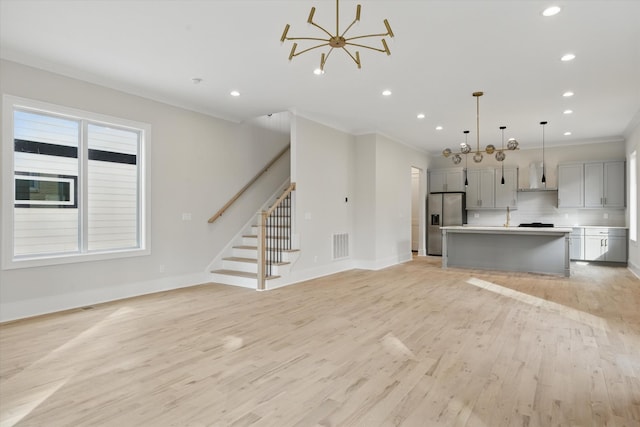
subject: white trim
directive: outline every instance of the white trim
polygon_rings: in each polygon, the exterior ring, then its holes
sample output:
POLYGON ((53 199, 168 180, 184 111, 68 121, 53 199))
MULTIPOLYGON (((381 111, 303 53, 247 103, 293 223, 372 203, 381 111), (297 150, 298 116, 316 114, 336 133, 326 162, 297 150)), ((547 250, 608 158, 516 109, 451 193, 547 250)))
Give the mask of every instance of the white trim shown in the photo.
POLYGON ((159 292, 194 286, 210 282, 206 274, 202 273, 191 274, 116 285, 85 291, 36 298, 6 303, 0 303, 0 322, 4 322, 51 313, 128 298, 159 292))

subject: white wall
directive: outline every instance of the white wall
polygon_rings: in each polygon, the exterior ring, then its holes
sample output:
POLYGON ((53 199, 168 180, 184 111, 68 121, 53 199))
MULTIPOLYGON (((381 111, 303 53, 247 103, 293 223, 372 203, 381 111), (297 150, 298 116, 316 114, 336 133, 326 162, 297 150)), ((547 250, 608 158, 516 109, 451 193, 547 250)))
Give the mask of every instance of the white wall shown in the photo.
MULTIPOLYGON (((626 151, 627 159, 634 150, 640 155, 640 112, 638 112, 635 123, 637 125, 628 133, 626 140, 626 151)), ((640 241, 633 242, 629 241, 629 255, 628 264, 630 269, 640 278, 640 241)), ((637 198, 636 196, 637 205, 636 212, 640 213, 640 172, 636 178, 637 198)), ((629 218, 627 218, 627 227, 629 224, 629 218)), ((627 189, 629 189, 629 185, 627 185, 627 189)))
POLYGON ((257 188, 246 194, 229 213, 211 225, 206 220, 221 207, 259 170, 287 144, 288 140, 267 137, 263 142, 252 141, 247 135, 255 135, 255 130, 247 130, 246 126, 222 120, 7 61, 0 63, 0 92, 8 94, 151 124, 151 256, 0 271, 0 321, 90 304, 165 289, 197 284, 206 280, 205 268, 230 239, 275 189, 257 188), (192 221, 182 221, 182 213, 191 213, 192 221))

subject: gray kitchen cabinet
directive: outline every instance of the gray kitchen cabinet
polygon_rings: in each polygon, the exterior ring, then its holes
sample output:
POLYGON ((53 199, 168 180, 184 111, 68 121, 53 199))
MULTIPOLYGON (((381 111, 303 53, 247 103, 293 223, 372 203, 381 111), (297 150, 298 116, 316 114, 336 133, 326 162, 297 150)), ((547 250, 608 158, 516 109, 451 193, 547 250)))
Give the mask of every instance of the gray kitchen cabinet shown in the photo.
POLYGON ((429 192, 461 192, 465 191, 464 182, 464 174, 462 168, 451 168, 447 169, 436 169, 428 171, 429 183, 429 192))
POLYGON ((518 169, 510 167, 510 168, 504 167, 504 177, 505 183, 501 185, 502 171, 501 167, 495 170, 495 202, 494 207, 497 209, 502 209, 508 207, 513 209, 517 208, 518 175, 518 169))
POLYGON ((576 164, 567 164, 558 166, 558 208, 567 208, 584 207, 584 163, 578 163, 576 164))
POLYGON ((593 208, 603 207, 618 208, 623 208, 625 205, 625 161, 610 161, 608 162, 596 162, 584 163, 584 207, 593 208))
POLYGON ((590 228, 588 227, 584 229, 584 260, 593 261, 602 261, 627 263, 627 229, 597 228, 590 228))
POLYGON ((467 176, 468 184, 466 194, 466 209, 495 209, 495 169, 473 169, 471 170, 467 170, 467 176))
POLYGON ((558 166, 558 208, 625 208, 625 161, 616 161, 593 162, 564 164, 558 166))
POLYGON ((570 236, 570 260, 584 260, 584 229, 576 226, 573 230, 570 236))

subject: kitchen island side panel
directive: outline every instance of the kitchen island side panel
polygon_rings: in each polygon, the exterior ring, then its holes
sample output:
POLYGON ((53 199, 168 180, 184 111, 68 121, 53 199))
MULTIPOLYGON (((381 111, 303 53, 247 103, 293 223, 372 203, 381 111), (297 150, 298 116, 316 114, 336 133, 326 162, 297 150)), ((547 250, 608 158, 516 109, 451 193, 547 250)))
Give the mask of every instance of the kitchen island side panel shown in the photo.
POLYGON ((445 232, 443 238, 446 242, 443 248, 447 250, 443 255, 443 268, 452 267, 472 268, 486 270, 496 270, 564 275, 568 277, 570 273, 569 248, 569 233, 543 233, 537 234, 501 233, 445 232))

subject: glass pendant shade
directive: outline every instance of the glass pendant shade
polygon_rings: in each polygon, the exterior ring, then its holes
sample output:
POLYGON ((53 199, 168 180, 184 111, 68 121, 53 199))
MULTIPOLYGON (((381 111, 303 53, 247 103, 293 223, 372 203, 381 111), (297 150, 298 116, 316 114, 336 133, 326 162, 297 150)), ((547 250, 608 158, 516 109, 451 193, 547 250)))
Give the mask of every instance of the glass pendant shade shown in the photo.
POLYGON ((445 149, 444 149, 442 153, 445 158, 449 157, 452 153, 451 149, 447 148, 445 149))
POLYGON ((501 162, 505 160, 506 156, 506 154, 501 150, 500 150, 496 152, 495 157, 497 161, 501 162))
POLYGON ((507 148, 510 150, 516 150, 519 144, 517 140, 513 139, 511 139, 507 141, 507 148))
POLYGON ((456 164, 456 165, 461 163, 462 159, 462 158, 459 154, 455 154, 452 159, 453 163, 456 164))
POLYGON ((486 146, 485 151, 486 153, 490 155, 494 153, 495 151, 495 146, 491 144, 490 144, 486 146))
POLYGON ((471 152, 471 147, 467 144, 465 143, 461 145, 461 153, 463 154, 467 154, 471 152))
POLYGON ((479 163, 482 161, 483 157, 482 153, 478 152, 476 152, 473 157, 474 162, 479 163))

